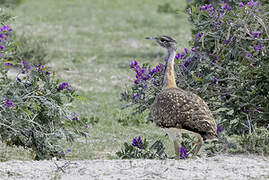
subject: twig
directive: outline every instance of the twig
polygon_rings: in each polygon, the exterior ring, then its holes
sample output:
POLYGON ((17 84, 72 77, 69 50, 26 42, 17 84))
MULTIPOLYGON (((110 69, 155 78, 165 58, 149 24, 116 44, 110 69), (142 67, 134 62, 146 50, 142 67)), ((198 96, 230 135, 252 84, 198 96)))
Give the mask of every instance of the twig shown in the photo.
POLYGON ((54 163, 57 169, 56 171, 58 172, 60 170, 64 173, 65 173, 64 169, 60 166, 58 166, 58 165, 55 161, 54 163))
POLYGON ((54 160, 54 163, 57 169, 56 171, 58 172, 59 170, 63 172, 64 173, 65 173, 65 169, 71 164, 77 164, 75 163, 71 163, 71 161, 69 161, 65 162, 62 166, 59 166, 54 160))

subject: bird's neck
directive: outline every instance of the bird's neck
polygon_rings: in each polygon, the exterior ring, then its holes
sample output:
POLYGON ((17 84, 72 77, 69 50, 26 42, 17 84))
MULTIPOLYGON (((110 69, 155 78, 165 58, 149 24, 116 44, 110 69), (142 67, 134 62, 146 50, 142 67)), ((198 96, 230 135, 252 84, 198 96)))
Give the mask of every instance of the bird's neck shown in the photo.
POLYGON ((175 88, 177 87, 175 79, 174 70, 174 60, 176 55, 176 51, 173 49, 168 49, 168 55, 166 65, 164 77, 163 84, 163 89, 170 88, 175 88))

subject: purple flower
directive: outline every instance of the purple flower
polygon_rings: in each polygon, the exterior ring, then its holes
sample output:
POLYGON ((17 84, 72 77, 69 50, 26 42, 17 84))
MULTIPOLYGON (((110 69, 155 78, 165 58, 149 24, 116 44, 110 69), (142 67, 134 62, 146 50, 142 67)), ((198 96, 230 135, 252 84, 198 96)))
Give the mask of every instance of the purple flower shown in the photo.
POLYGON ((258 44, 260 45, 254 45, 253 47, 255 51, 258 51, 262 49, 262 44, 258 44))
POLYGON ((10 99, 6 99, 5 104, 6 107, 13 107, 14 105, 14 104, 10 99))
POLYGON ((253 64, 249 64, 248 67, 250 68, 254 68, 254 65, 253 64))
POLYGON ((89 125, 86 125, 85 128, 88 129, 89 127, 89 125))
POLYGON ((71 91, 70 87, 72 86, 65 82, 62 82, 57 89, 58 93, 59 92, 62 90, 67 89, 69 91, 71 91))
POLYGON ((254 114, 259 113, 259 112, 258 108, 255 108, 253 112, 254 114))
POLYGON ((192 47, 191 50, 193 52, 197 52, 197 49, 194 47, 192 47))
POLYGON ((78 120, 78 117, 76 116, 71 119, 75 121, 78 120))
POLYGON ((177 60, 181 57, 181 54, 179 52, 175 57, 177 60))
POLYGON ((248 108, 244 107, 242 109, 243 112, 248 113, 249 113, 249 112, 248 108))
POLYGON ((223 128, 221 127, 223 126, 217 125, 217 133, 218 133, 222 132, 223 128))
POLYGON ((210 11, 214 11, 213 5, 212 4, 208 4, 208 5, 201 6, 200 9, 203 11, 209 10, 210 11))
POLYGON ((199 32, 195 35, 200 38, 204 35, 203 34, 199 32))
POLYGON ((187 48, 184 48, 185 53, 188 54, 189 52, 187 48))
POLYGON ((206 6, 201 6, 200 9, 204 11, 207 10, 207 6, 205 5, 206 6))
POLYGON ((246 52, 246 57, 249 58, 251 58, 251 54, 247 53, 246 52))
POLYGON ((5 61, 4 66, 11 67, 13 65, 10 63, 6 62, 5 61))
POLYGON ((183 59, 185 55, 184 53, 180 54, 181 53, 178 53, 175 58, 178 59, 183 59))
POLYGON ((222 13, 219 13, 218 19, 221 19, 222 17, 222 13))
POLYGON ((44 72, 43 69, 44 71, 45 67, 44 65, 36 65, 37 71, 40 72, 44 72))
POLYGON ((239 6, 242 7, 244 6, 244 3, 242 2, 240 2, 239 6))
POLYGON ((71 149, 67 149, 66 152, 71 152, 71 149))
POLYGON ((218 81, 216 77, 215 76, 212 80, 214 84, 217 84, 217 80, 218 81))
POLYGON ((223 9, 229 10, 228 11, 232 9, 230 5, 226 3, 225 3, 223 7, 223 9))
POLYGON ((261 32, 250 32, 250 33, 254 38, 258 38, 258 37, 260 33, 261 32))
POLYGON ((180 148, 180 159, 185 159, 188 155, 184 147, 182 145, 180 148))
POLYGON ((192 14, 192 12, 191 8, 188 8, 188 14, 192 14))
POLYGON ((231 97, 230 93, 226 93, 225 96, 228 101, 231 97))
POLYGON ((203 76, 203 75, 200 71, 198 74, 199 79, 200 78, 204 77, 203 76))
POLYGON ((140 96, 140 94, 138 93, 132 96, 132 97, 135 101, 136 98, 140 96))
POLYGON ((210 64, 212 68, 215 64, 217 62, 215 61, 217 60, 212 60, 210 64))
POLYGON ((131 64, 129 65, 131 69, 136 67, 138 64, 137 60, 135 60, 129 63, 131 64))
POLYGON ((188 67, 189 65, 192 61, 192 59, 190 58, 184 62, 184 67, 188 67))
POLYGON ((258 6, 258 2, 256 2, 252 0, 248 2, 247 5, 249 7, 258 6))
POLYGON ((136 137, 133 138, 132 142, 132 146, 136 147, 140 149, 142 149, 143 143, 141 137, 139 136, 138 138, 136 137))
POLYGON ((229 100, 231 97, 230 93, 226 93, 222 95, 221 98, 222 101, 229 100))
POLYGON ((6 48, 2 45, 0 45, 0 49, 3 50, 6 48))
POLYGON ((9 26, 5 25, 3 25, 0 29, 0 31, 7 31, 5 30, 9 31, 13 31, 12 30, 9 26))
POLYGON ((23 64, 24 68, 29 69, 33 68, 32 67, 28 62, 23 61, 23 64))
POLYGON ((134 79, 134 84, 138 84, 139 83, 137 79, 135 81, 134 79))

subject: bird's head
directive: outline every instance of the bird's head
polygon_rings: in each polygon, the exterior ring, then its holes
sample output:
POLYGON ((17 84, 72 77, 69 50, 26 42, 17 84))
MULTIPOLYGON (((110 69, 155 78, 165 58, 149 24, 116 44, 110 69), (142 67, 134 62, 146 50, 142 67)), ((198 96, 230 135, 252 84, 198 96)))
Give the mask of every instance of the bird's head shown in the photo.
POLYGON ((150 40, 154 40, 156 42, 162 47, 167 49, 168 50, 176 50, 177 48, 177 43, 175 39, 171 37, 164 35, 163 36, 155 37, 146 37, 146 39, 150 40))

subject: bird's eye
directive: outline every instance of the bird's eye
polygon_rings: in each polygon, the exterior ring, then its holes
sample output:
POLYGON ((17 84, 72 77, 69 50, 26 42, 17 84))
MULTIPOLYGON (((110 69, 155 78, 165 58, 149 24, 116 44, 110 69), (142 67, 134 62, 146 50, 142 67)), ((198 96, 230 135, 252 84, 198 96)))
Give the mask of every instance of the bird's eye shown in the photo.
POLYGON ((166 42, 164 41, 166 40, 161 38, 160 41, 162 42, 166 42))

